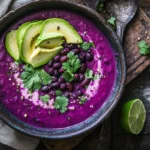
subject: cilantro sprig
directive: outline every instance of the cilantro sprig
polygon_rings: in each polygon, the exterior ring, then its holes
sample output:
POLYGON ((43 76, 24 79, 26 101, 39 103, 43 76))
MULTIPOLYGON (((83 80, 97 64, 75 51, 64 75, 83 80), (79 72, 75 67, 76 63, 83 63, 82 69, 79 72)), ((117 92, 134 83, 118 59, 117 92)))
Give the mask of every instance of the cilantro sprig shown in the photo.
POLYGON ((84 42, 81 44, 81 48, 85 51, 88 51, 91 47, 95 47, 95 46, 93 42, 84 42))
POLYGON ((61 113, 65 113, 67 110, 68 102, 68 98, 64 96, 57 96, 55 101, 54 104, 54 108, 59 110, 61 113))
POLYGON ((80 98, 79 104, 82 105, 87 101, 87 98, 83 96, 80 98))
POLYGON ((65 71, 63 74, 64 77, 67 82, 71 82, 72 81, 74 77, 74 73, 81 67, 81 63, 77 55, 76 56, 74 52, 69 52, 67 56, 68 56, 68 60, 67 61, 63 63, 63 67, 65 71))
POLYGON ((24 71, 22 72, 20 76, 23 81, 24 85, 24 87, 25 87, 30 91, 32 92, 41 88, 43 86, 41 85, 46 85, 50 84, 52 79, 50 75, 47 73, 41 68, 34 68, 30 65, 28 65, 24 67, 24 71))
POLYGON ((56 95, 56 96, 60 96, 62 93, 62 91, 58 90, 55 91, 56 95))
POLYGON ((111 17, 109 20, 107 20, 108 23, 114 27, 116 26, 116 18, 112 16, 111 17))
POLYGON ((140 54, 145 55, 149 54, 150 52, 150 46, 143 40, 138 43, 138 47, 140 50, 140 54))
POLYGON ((99 75, 97 74, 94 75, 94 72, 91 70, 87 68, 86 72, 85 73, 85 77, 89 79, 96 80, 99 78, 99 75))
POLYGON ((48 103, 48 102, 50 98, 50 96, 48 95, 43 95, 45 96, 40 96, 40 101, 41 99, 44 103, 48 103))
POLYGON ((101 12, 104 12, 105 14, 106 10, 105 4, 106 0, 99 0, 99 2, 97 6, 97 10, 101 12))

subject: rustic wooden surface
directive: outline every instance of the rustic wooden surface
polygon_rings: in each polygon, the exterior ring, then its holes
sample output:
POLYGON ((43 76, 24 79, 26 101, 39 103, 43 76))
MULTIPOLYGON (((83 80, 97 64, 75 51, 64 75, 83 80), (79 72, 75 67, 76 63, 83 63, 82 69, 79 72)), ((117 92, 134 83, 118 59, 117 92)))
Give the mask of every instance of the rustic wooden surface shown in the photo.
MULTIPOLYGON (((141 56, 138 49, 137 44, 139 41, 140 40, 144 40, 150 43, 150 21, 149 19, 142 9, 139 9, 137 14, 126 30, 124 42, 124 50, 126 55, 127 65, 127 84, 131 81, 138 75, 148 66, 150 65, 150 61, 149 56, 141 56)), ((50 150, 61 150, 63 146, 63 150, 70 150, 77 145, 83 140, 83 142, 84 144, 84 139, 89 133, 70 139, 57 141, 52 140, 50 141, 44 141, 47 146, 50 150)), ((100 133, 101 128, 98 128, 92 133, 95 134, 97 133, 98 140, 96 141, 99 142, 98 146, 99 147, 97 148, 102 150, 102 146, 105 150, 106 148, 106 147, 101 145, 105 145, 103 144, 106 143, 108 149, 109 148, 111 147, 108 141, 106 140, 110 139, 111 141, 111 136, 109 130, 111 129, 107 128, 107 126, 108 124, 110 128, 111 120, 112 119, 107 119, 104 128, 100 133), (103 136, 104 134, 106 137, 105 139, 103 136)), ((82 0, 75 0, 76 2, 84 4, 82 0)), ((88 144, 87 145, 88 147, 87 150, 90 150, 93 148, 90 149, 90 145, 88 144)), ((95 137, 90 135, 93 138, 87 138, 88 140, 91 139, 91 140, 95 137)), ((78 147, 77 149, 82 149, 82 145, 80 148, 78 147)), ((83 148, 86 149, 86 146, 83 148)), ((88 141, 85 142, 88 143, 88 141)))

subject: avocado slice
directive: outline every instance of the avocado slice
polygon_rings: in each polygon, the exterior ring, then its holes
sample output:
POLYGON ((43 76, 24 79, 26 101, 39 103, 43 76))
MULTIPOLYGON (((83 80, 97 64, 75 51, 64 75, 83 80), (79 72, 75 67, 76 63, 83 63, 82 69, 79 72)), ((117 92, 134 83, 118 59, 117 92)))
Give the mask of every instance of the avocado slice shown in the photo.
POLYGON ((21 46, 20 51, 21 49, 21 58, 27 63, 29 63, 29 60, 32 53, 35 48, 35 43, 40 33, 41 28, 43 21, 37 21, 39 22, 34 22, 29 25, 28 26, 25 31, 23 35, 21 46))
POLYGON ((31 24, 31 22, 27 22, 23 24, 18 28, 17 33, 17 42, 20 49, 21 45, 21 44, 23 36, 24 33, 29 24, 31 24))
POLYGON ((60 46, 64 42, 63 37, 64 37, 63 34, 59 33, 46 33, 41 35, 40 35, 37 40, 36 42, 36 46, 42 47, 45 48, 49 48, 49 49, 60 46))
POLYGON ((44 21, 41 29, 41 34, 49 33, 51 32, 55 32, 62 33, 64 35, 65 39, 68 44, 79 44, 83 43, 83 41, 81 37, 78 33, 74 28, 73 26, 68 23, 68 22, 63 19, 57 18, 51 18, 53 19, 48 19, 44 21))
POLYGON ((18 61, 20 58, 19 48, 17 42, 17 30, 13 30, 6 35, 5 44, 6 48, 8 52, 14 59, 14 60, 18 61))
POLYGON ((52 49, 47 49, 39 47, 36 48, 33 52, 30 58, 30 64, 34 67, 38 67, 43 65, 47 63, 57 55, 63 48, 62 46, 58 46, 60 47, 56 47, 52 49))

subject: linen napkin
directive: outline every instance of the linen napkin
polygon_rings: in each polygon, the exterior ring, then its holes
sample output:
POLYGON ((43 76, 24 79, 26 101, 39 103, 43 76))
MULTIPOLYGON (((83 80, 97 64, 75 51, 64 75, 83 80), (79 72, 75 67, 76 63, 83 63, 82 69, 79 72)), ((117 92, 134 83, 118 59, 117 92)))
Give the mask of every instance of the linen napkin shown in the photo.
MULTIPOLYGON (((40 140, 35 138, 29 137, 20 133, 17 132, 9 127, 1 121, 0 122, 0 143, 7 145, 17 150, 35 150, 35 149, 39 143, 40 140)), ((17 8, 26 3, 33 0, 0 0, 0 17, 1 17, 9 10, 11 10, 17 8)))

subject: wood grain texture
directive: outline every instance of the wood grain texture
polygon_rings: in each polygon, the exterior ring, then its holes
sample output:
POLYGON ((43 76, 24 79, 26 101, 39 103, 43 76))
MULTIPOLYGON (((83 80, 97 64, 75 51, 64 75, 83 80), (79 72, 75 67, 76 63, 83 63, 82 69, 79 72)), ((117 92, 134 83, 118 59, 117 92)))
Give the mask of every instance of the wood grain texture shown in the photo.
MULTIPOLYGON (((124 42, 124 49, 126 57, 127 63, 127 69, 128 67, 127 74, 127 84, 131 81, 138 75, 147 67, 150 65, 150 61, 149 56, 141 56, 138 49, 137 44, 139 41, 140 40, 138 39, 147 41, 149 44, 150 32, 150 21, 149 19, 143 11, 144 10, 140 9, 139 10, 136 16, 126 30, 124 42)), ((50 150, 70 150, 81 142, 89 133, 76 137, 72 138, 58 141, 52 140, 44 141, 47 146, 49 149, 50 150)), ((103 126, 102 131, 102 132, 98 134, 102 135, 103 137, 100 136, 100 140, 99 138, 98 141, 99 142, 102 144, 97 147, 97 150, 102 150, 107 148, 102 146, 104 142, 105 142, 108 147, 110 147, 109 142, 107 145, 106 139, 110 139, 111 141, 110 129, 109 127, 111 126, 110 119, 105 121, 106 126, 103 126), (105 138, 104 136, 105 134, 106 136, 105 138), (109 125, 108 123, 109 121, 109 125)), ((83 4, 83 1, 81 0, 73 0, 71 1, 75 1, 83 4)), ((82 147, 78 147, 75 149, 83 150, 83 148, 82 147)), ((87 146, 86 150, 88 150, 88 147, 90 147, 90 144, 87 144, 87 146)), ((94 131, 98 131, 97 129, 94 131)), ((86 141, 87 143, 89 142, 87 141, 86 141)), ((89 149, 90 150, 93 148, 89 149)))
POLYGON ((124 43, 124 49, 126 57, 128 70, 127 71, 127 79, 126 83, 128 84, 131 81, 145 69, 146 67, 150 65, 150 57, 148 56, 142 56, 139 51, 137 44, 138 44, 139 40, 144 40, 148 43, 150 44, 150 20, 142 9, 139 9, 137 14, 136 16, 129 25, 126 31, 124 43))

